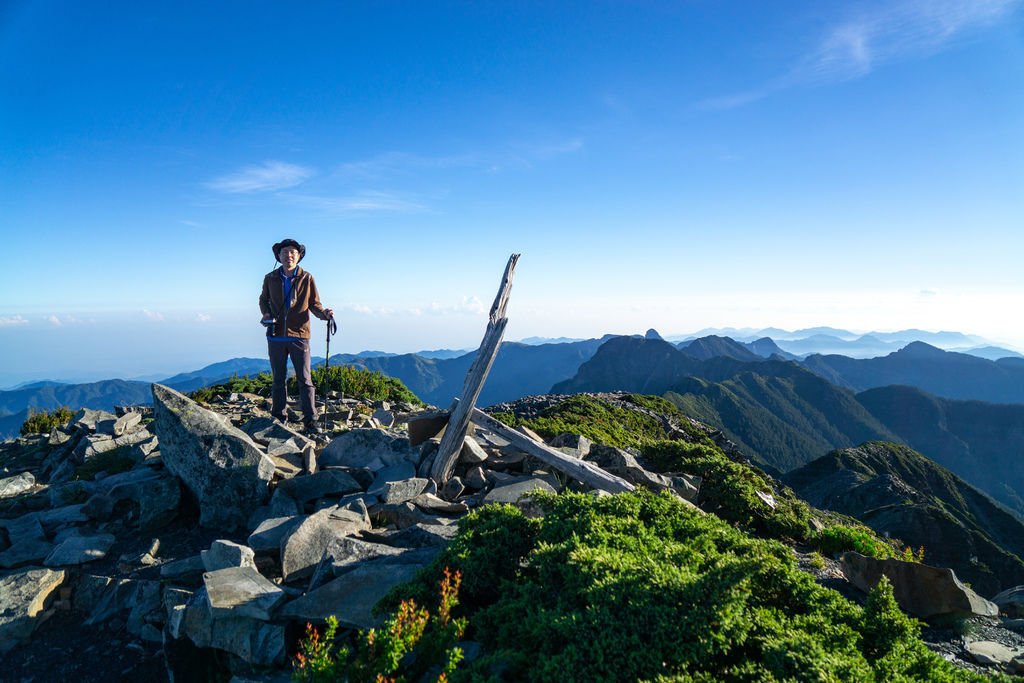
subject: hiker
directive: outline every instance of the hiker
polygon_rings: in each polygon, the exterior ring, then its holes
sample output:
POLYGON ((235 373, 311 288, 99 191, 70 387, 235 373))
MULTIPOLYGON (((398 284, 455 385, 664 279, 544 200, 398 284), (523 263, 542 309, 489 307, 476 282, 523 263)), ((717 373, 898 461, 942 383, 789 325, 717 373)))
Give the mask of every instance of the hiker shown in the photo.
POLYGON ((321 304, 313 276, 297 265, 306 254, 305 246, 292 239, 285 239, 272 246, 275 259, 282 265, 265 275, 259 304, 262 315, 261 324, 265 325, 268 342, 268 349, 273 377, 271 416, 282 423, 286 421, 286 393, 287 359, 291 358, 299 389, 304 427, 308 432, 321 433, 316 418, 314 385, 311 378, 310 355, 310 313, 323 320, 331 320, 334 312, 321 304))

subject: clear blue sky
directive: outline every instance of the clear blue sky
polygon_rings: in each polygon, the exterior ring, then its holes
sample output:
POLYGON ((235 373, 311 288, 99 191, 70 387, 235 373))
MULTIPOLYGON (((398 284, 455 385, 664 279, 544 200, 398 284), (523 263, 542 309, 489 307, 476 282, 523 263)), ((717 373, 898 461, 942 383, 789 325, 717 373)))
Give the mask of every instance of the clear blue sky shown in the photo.
MULTIPOLYGON (((641 332, 651 326, 669 335, 711 327, 832 325, 861 331, 909 328, 960 330, 1024 348, 1024 11, 1019 0, 887 0, 883 2, 300 2, 81 3, 0 1, 0 223, 7 260, 0 304, 0 385, 40 377, 131 376, 191 369, 235 355, 265 355, 256 302, 262 275, 274 265, 269 245, 288 236, 308 245, 305 262, 343 328, 331 351, 476 347, 507 256, 522 252, 510 305, 508 338, 641 332)), ((316 324, 313 352, 323 354, 323 324, 316 324)))

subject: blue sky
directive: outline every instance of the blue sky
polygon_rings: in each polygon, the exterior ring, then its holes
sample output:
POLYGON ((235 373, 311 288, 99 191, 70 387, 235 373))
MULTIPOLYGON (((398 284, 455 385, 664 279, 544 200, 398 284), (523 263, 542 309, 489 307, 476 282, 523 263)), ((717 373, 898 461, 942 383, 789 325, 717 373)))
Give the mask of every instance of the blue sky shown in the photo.
MULTIPOLYGON (((0 385, 41 377, 133 376, 190 369, 234 356, 265 355, 256 302, 262 275, 274 265, 269 245, 287 236, 304 243, 325 303, 337 309, 341 332, 331 351, 476 347, 506 258, 522 252, 509 310, 508 339, 640 332, 652 326, 669 335, 706 328, 829 325, 862 331, 910 328, 960 330, 1024 349, 1024 269, 1024 15, 1020 0, 900 0, 848 3, 696 2, 321 3, 221 2, 146 3, 0 2, 0 227, 7 252, 7 284, 0 293, 0 385)), ((314 353, 323 353, 323 325, 315 326, 314 353)))

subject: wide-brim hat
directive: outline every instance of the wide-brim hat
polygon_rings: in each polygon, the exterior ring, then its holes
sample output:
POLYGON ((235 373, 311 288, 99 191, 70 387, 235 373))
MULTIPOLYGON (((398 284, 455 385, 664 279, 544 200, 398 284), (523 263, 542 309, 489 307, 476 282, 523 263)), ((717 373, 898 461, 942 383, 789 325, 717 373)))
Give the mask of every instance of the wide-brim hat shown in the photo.
POLYGON ((296 240, 288 238, 274 244, 272 248, 275 259, 280 262, 278 254, 283 247, 295 247, 299 252, 299 263, 307 252, 305 246, 297 242, 296 240))

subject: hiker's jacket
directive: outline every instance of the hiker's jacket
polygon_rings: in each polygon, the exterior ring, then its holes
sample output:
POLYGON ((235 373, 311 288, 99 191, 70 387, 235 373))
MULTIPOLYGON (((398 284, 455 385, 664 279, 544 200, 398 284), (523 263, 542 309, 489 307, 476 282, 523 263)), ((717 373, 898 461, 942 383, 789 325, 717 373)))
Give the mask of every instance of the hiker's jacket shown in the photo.
POLYGON ((272 271, 265 276, 259 302, 261 314, 265 317, 274 317, 277 321, 273 328, 268 330, 268 337, 296 337, 304 339, 310 339, 310 312, 322 320, 329 319, 319 298, 314 279, 309 273, 300 267, 296 266, 290 294, 290 304, 286 305, 284 298, 284 287, 279 268, 272 271))

